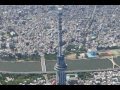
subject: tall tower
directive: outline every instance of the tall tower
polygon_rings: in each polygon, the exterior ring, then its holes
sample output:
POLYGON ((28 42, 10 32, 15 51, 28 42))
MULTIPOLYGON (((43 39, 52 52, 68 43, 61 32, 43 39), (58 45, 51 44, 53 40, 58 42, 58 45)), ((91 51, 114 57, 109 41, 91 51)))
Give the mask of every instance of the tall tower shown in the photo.
POLYGON ((58 47, 57 58, 57 62, 54 69, 56 70, 56 84, 59 85, 65 85, 66 83, 66 77, 65 70, 67 69, 67 65, 66 65, 64 60, 64 56, 62 52, 62 8, 59 7, 58 10, 59 11, 58 16, 59 21, 58 24, 59 22, 58 36, 58 47))

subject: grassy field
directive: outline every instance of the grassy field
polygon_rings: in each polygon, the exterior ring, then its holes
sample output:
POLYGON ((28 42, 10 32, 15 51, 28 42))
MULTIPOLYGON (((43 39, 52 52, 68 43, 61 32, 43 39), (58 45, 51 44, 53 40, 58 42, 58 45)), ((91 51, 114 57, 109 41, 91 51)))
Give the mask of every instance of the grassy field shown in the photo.
POLYGON ((45 60, 57 60, 57 54, 45 54, 45 60))
POLYGON ((114 58, 114 60, 119 66, 120 64, 120 56, 117 57, 119 58, 114 58))

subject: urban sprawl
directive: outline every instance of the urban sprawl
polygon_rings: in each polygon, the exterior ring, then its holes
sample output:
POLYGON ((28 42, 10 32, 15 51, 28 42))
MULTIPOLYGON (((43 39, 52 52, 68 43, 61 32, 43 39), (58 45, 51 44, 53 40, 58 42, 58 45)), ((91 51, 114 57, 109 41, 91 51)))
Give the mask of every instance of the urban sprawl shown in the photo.
MULTIPOLYGON (((0 61, 15 61, 19 60, 34 61, 38 60, 39 61, 43 55, 44 54, 49 56, 45 56, 45 58, 51 59, 51 55, 55 54, 54 58, 56 56, 58 44, 58 11, 56 7, 58 5, 0 5, 0 61)), ((107 50, 118 49, 119 51, 120 43, 120 5, 62 5, 63 8, 62 13, 63 13, 62 18, 62 25, 63 51, 66 56, 69 52, 73 52, 77 54, 79 57, 78 53, 79 54, 84 57, 83 53, 87 53, 90 49, 99 51, 103 50, 107 50)), ((89 72, 81 73, 83 74, 77 73, 71 73, 75 77, 71 79, 70 74, 70 72, 67 76, 67 84, 70 85, 120 85, 120 71, 118 70, 108 70, 110 71, 89 72)), ((50 84, 54 85, 55 80, 55 75, 50 74, 51 77, 50 80, 45 80, 44 75, 39 76, 39 75, 34 77, 30 76, 31 77, 28 81, 28 83, 27 84, 27 79, 23 79, 23 83, 22 81, 17 82, 14 78, 14 77, 9 76, 9 75, 5 77, 3 74, 0 74, 0 83, 3 84, 8 84, 6 83, 13 84, 19 84, 24 85, 28 84, 35 85, 43 85, 50 84), (14 81, 16 82, 18 83, 14 83, 14 81)), ((18 77, 22 77, 20 76, 18 75, 18 77)))

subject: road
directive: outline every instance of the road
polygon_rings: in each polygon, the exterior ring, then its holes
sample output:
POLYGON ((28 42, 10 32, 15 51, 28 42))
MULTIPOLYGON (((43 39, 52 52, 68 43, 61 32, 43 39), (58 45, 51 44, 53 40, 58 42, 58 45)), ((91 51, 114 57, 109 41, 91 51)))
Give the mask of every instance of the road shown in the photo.
POLYGON ((46 74, 42 75, 45 77, 46 83, 49 83, 47 74, 46 73, 46 67, 44 54, 42 54, 41 57, 41 64, 42 72, 46 74))
POLYGON ((119 67, 120 69, 120 66, 114 61, 114 57, 113 56, 109 58, 108 58, 112 63, 113 64, 113 68, 115 68, 115 66, 119 67))
POLYGON ((42 72, 46 72, 46 71, 45 58, 43 53, 41 56, 41 64, 42 72))

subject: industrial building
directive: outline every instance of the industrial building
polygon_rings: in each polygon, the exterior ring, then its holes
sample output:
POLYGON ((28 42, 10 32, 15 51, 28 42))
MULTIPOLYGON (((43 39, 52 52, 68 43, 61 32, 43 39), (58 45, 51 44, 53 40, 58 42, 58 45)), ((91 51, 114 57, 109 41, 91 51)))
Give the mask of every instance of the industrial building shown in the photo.
POLYGON ((93 58, 97 57, 97 50, 95 49, 88 49, 87 53, 86 54, 88 58, 93 58))

